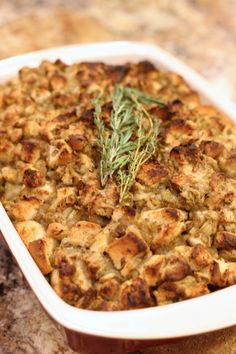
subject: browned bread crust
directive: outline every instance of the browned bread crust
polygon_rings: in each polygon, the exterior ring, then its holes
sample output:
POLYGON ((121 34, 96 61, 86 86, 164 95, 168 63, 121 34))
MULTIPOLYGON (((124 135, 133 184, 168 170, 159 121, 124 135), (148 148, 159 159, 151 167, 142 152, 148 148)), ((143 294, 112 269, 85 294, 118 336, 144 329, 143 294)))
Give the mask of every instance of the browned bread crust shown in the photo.
POLYGON ((38 68, 24 68, 20 70, 19 77, 0 86, 0 198, 27 248, 43 273, 49 275, 50 283, 60 297, 74 306, 94 310, 117 310, 134 309, 171 303, 201 295, 236 283, 236 129, 228 118, 214 108, 201 103, 198 94, 191 89, 181 77, 173 73, 159 71, 151 63, 145 62, 115 66, 98 63, 83 63, 67 65, 58 60, 54 63, 44 60, 38 68), (146 107, 153 118, 161 121, 156 154, 139 169, 130 197, 125 204, 119 204, 119 187, 115 177, 102 189, 99 174, 99 161, 100 157, 96 143, 97 130, 94 121, 93 99, 102 91, 106 102, 102 108, 102 118, 107 126, 112 108, 110 93, 116 83, 140 89, 157 97, 165 104, 162 108, 155 104, 146 107))

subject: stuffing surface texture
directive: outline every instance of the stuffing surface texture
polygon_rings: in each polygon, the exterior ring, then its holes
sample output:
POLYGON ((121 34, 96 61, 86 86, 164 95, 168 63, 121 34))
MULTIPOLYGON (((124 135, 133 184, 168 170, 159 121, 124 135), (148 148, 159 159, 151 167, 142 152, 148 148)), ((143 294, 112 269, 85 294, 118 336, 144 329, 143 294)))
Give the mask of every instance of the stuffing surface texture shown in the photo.
POLYGON ((35 261, 58 295, 68 303, 74 306, 87 309, 108 311, 134 309, 167 304, 207 294, 220 288, 236 284, 236 129, 228 118, 214 108, 202 104, 197 93, 192 90, 181 77, 173 73, 159 71, 149 62, 113 66, 100 63, 83 63, 67 65, 59 60, 54 63, 45 60, 38 68, 22 68, 18 77, 0 86, 0 198, 19 234, 35 261), (102 188, 99 173, 100 152, 96 143, 98 131, 94 119, 94 100, 102 91, 104 99, 101 115, 105 125, 109 128, 109 118, 112 110, 111 91, 116 84, 138 89, 160 99, 164 106, 153 103, 145 108, 153 119, 160 123, 155 154, 140 167, 127 199, 119 203, 119 186, 115 174, 102 188))

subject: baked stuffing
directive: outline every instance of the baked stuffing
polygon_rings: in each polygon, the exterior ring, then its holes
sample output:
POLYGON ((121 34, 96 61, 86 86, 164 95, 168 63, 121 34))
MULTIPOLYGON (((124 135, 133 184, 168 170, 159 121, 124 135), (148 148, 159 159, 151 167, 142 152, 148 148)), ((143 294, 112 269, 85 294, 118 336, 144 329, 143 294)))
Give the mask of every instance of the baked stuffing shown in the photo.
POLYGON ((213 107, 202 104, 198 94, 189 87, 181 77, 173 73, 160 71, 148 62, 115 66, 98 63, 83 63, 68 65, 58 60, 54 63, 44 60, 38 68, 21 68, 18 77, 0 86, 0 198, 23 241, 37 264, 59 296, 73 306, 93 310, 126 310, 167 304, 199 296, 236 283, 236 129, 228 118, 213 107), (100 173, 101 147, 97 145, 98 133, 94 100, 103 93, 100 116, 104 126, 109 130, 113 105, 111 94, 115 85, 125 88, 134 88, 159 99, 162 104, 152 102, 143 106, 154 123, 158 123, 158 133, 155 150, 139 168, 126 198, 120 199, 120 187, 116 172, 102 184, 100 173))

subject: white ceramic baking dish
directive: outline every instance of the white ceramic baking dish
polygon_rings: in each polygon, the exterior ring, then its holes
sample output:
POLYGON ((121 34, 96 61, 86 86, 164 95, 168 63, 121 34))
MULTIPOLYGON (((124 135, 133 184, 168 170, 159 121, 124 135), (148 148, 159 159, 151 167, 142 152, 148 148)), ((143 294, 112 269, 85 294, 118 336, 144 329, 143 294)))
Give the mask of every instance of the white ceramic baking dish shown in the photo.
MULTIPOLYGON (((128 311, 108 312, 98 312, 85 310, 72 307, 59 298, 40 271, 21 240, 1 204, 0 205, 0 228, 1 232, 24 275, 39 301, 48 314, 58 323, 65 328, 69 342, 73 349, 93 354, 98 353, 120 353, 179 338, 211 331, 234 325, 236 324, 236 285, 207 295, 173 304, 160 307, 128 311)), ((78 61, 102 61, 114 64, 121 64, 129 61, 136 62, 142 60, 149 60, 159 68, 175 72, 183 76, 188 83, 201 94, 204 101, 212 104, 224 112, 236 122, 236 106, 231 102, 221 96, 201 77, 195 72, 175 58, 158 47, 145 44, 129 42, 109 42, 97 44, 76 45, 36 52, 0 61, 0 83, 16 76, 19 69, 24 66, 38 66, 43 59, 55 60, 59 58, 69 64, 78 61)))

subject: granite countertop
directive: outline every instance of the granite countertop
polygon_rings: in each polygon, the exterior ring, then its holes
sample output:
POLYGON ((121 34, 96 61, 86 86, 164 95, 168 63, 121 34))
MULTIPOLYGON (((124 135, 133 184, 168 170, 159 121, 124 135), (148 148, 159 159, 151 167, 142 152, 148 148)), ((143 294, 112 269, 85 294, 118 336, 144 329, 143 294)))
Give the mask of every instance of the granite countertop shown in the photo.
MULTIPOLYGON (((0 0, 0 58, 48 47, 74 43, 81 43, 95 41, 128 39, 155 43, 182 59, 213 83, 222 95, 226 95, 233 99, 236 99, 236 23, 235 19, 236 9, 236 0, 230 0, 110 0, 68 0, 64 2, 60 0, 47 1, 43 0, 0 0)), ((72 354, 73 352, 67 345, 63 332, 45 315, 12 259, 6 248, 0 242, 0 354, 72 354)), ((198 354, 236 354, 236 326, 215 332, 194 337, 173 344, 142 350, 142 354, 165 354, 169 353, 198 354)))

